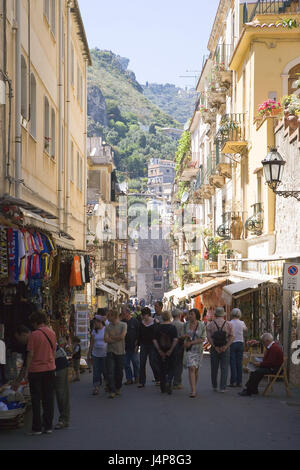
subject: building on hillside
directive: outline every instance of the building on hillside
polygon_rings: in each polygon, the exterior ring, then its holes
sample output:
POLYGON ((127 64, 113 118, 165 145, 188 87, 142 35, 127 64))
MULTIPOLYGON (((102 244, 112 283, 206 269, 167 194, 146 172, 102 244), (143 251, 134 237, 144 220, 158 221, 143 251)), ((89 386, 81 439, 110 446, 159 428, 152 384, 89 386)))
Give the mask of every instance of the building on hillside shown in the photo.
POLYGON ((128 259, 126 233, 121 240, 119 221, 120 193, 115 172, 114 154, 110 146, 103 143, 100 137, 87 138, 88 172, 87 199, 87 249, 95 258, 95 279, 90 291, 96 299, 97 307, 111 306, 125 299, 129 293, 127 289, 128 279, 128 259))
MULTIPOLYGON (((263 164, 270 147, 278 146, 286 163, 287 179, 283 186, 300 190, 296 165, 299 155, 298 137, 299 121, 293 116, 300 105, 296 98, 300 93, 297 87, 297 73, 300 73, 299 38, 300 9, 298 0, 286 2, 252 2, 221 0, 217 12, 208 43, 210 55, 203 67, 197 87, 200 94, 189 128, 191 135, 191 148, 182 160, 176 185, 185 183, 185 200, 174 199, 174 203, 192 204, 196 206, 194 231, 201 233, 201 246, 194 251, 185 247, 186 233, 176 239, 177 251, 174 273, 185 266, 179 259, 184 255, 190 263, 198 264, 198 274, 188 273, 186 279, 195 279, 204 282, 207 277, 226 276, 228 285, 215 295, 211 292, 201 296, 202 305, 209 310, 218 305, 226 305, 229 311, 232 306, 240 306, 249 325, 251 337, 255 338, 265 331, 270 331, 283 342, 287 354, 290 342, 288 313, 286 303, 282 304, 282 265, 284 261, 295 261, 299 259, 297 224, 292 222, 300 201, 278 197, 265 183, 263 164), (268 100, 273 100, 275 109, 284 95, 292 96, 293 104, 289 107, 289 100, 285 100, 285 119, 281 121, 275 111, 261 111, 260 105, 268 100), (294 26, 288 28, 285 20, 288 16, 294 26), (291 225, 287 234, 287 220, 290 216, 291 225), (286 244, 289 235, 295 244, 286 244), (291 201, 295 212, 290 213, 291 201)), ((299 307, 299 299, 295 294, 294 301, 295 308, 299 307)), ((182 217, 179 209, 177 219, 182 217)))

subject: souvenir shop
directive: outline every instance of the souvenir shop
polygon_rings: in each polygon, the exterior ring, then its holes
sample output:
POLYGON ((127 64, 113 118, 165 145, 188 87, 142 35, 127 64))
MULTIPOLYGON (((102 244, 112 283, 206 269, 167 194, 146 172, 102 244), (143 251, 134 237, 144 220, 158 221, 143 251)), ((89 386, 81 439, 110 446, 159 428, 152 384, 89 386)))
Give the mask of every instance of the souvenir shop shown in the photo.
POLYGON ((15 344, 14 333, 16 326, 21 325, 31 327, 29 320, 30 315, 36 306, 42 309, 50 318, 50 322, 58 338, 64 337, 68 342, 75 329, 75 317, 74 298, 77 291, 85 293, 85 284, 89 282, 92 275, 92 265, 91 258, 85 253, 65 249, 57 246, 51 234, 33 227, 20 227, 0 219, 0 326, 1 358, 6 355, 5 375, 7 380, 13 379, 17 372, 16 365, 18 349, 15 344), (2 352, 5 346, 5 353, 2 352))

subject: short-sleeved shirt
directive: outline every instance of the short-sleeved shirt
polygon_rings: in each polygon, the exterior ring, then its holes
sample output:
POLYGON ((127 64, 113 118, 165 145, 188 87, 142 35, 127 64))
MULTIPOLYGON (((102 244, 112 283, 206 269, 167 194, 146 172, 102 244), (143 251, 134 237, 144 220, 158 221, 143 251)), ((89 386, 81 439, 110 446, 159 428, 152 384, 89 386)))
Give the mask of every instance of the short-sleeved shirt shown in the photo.
POLYGON ((246 328, 246 326, 244 322, 238 319, 234 319, 229 322, 232 324, 235 338, 233 342, 244 342, 244 331, 246 328))
POLYGON ((103 328, 98 330, 94 330, 92 331, 92 335, 94 339, 94 346, 92 351, 92 355, 96 357, 106 357, 107 351, 107 343, 105 343, 104 338, 104 337, 106 329, 105 327, 103 328))
POLYGON ((35 373, 53 371, 56 369, 55 362, 56 342, 57 344, 56 336, 53 330, 45 326, 44 326, 31 333, 27 346, 27 350, 33 353, 33 357, 29 369, 29 373, 35 373), (47 335, 52 345, 52 348, 51 346, 45 334, 47 335))
MULTIPOLYGON (((114 326, 111 322, 106 328, 106 333, 110 336, 119 336, 123 334, 123 333, 127 333, 127 324, 123 322, 119 322, 115 325, 114 326)), ((123 340, 112 343, 108 343, 107 349, 107 353, 113 353, 117 355, 125 355, 125 336, 123 340)))
POLYGON ((170 339, 170 348, 174 339, 178 337, 177 330, 175 326, 171 324, 159 324, 156 329, 154 339, 156 339, 162 350, 166 350, 165 351, 170 349, 169 347, 167 348, 162 346, 162 336, 167 335, 170 339))

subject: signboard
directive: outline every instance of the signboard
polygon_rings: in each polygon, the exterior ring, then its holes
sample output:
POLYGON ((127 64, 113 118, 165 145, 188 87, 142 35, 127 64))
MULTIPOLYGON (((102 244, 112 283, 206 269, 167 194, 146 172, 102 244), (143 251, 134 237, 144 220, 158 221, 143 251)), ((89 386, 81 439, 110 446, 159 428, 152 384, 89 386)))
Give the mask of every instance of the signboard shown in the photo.
POLYGON ((299 291, 300 293, 300 264, 292 263, 286 263, 284 264, 283 285, 283 290, 294 291, 299 291))
POLYGON ((88 305, 78 304, 77 304, 75 308, 75 334, 80 338, 81 342, 82 349, 84 350, 88 349, 89 326, 89 312, 88 305))

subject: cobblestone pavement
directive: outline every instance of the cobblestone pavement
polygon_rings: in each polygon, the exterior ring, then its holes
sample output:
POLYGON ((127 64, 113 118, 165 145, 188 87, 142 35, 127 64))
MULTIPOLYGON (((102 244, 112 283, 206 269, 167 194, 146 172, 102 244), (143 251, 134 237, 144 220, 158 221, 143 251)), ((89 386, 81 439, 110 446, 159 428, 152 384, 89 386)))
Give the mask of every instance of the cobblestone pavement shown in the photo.
POLYGON ((299 392, 295 391, 292 398, 286 398, 283 383, 278 383, 270 397, 257 396, 253 397, 241 397, 237 395, 238 389, 231 389, 224 395, 211 390, 209 357, 205 356, 200 374, 197 397, 193 399, 189 398, 188 375, 184 371, 184 390, 174 391, 171 396, 160 393, 159 388, 154 386, 150 372, 147 386, 143 389, 138 389, 135 385, 123 387, 122 396, 112 400, 108 398, 102 389, 100 396, 91 396, 91 388, 92 375, 87 372, 82 375, 81 383, 71 383, 71 424, 68 430, 54 431, 52 435, 44 435, 36 437, 30 437, 26 435, 30 430, 30 413, 27 413, 25 427, 14 431, 0 431, 0 449, 13 450, 51 450, 55 449, 78 450, 159 450, 228 449, 300 449, 300 401, 299 392))

